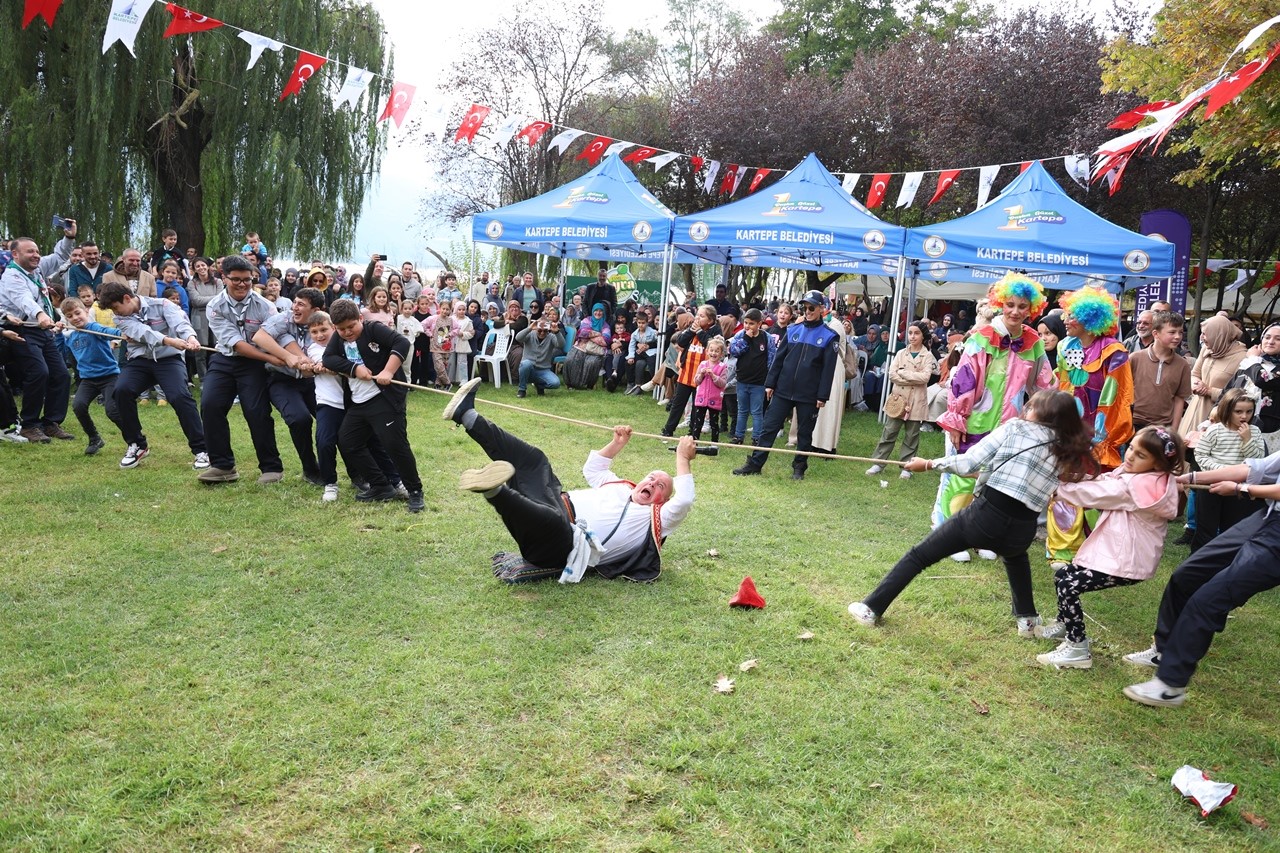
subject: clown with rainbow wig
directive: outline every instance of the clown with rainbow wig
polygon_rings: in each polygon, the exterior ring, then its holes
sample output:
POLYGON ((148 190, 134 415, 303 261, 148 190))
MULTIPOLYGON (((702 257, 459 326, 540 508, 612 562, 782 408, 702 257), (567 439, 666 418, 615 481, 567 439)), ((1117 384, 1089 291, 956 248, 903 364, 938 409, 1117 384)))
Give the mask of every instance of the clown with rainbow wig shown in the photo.
MULTIPOLYGON (((999 312, 989 324, 969 334, 960 362, 953 372, 946 412, 937 421, 947 435, 946 454, 965 453, 998 426, 1019 415, 1026 399, 1037 390, 1056 387, 1057 383, 1043 345, 1034 329, 1034 322, 1047 304, 1042 285, 1027 276, 1011 272, 988 289, 988 304, 999 312)), ((937 527, 973 500, 975 479, 943 474, 930 521, 937 527)), ((969 561, 967 551, 952 555, 956 561, 969 561)), ((995 559, 995 554, 980 553, 984 558, 995 559)))
MULTIPOLYGON (((1076 396, 1084 421, 1094 429, 1094 455, 1105 471, 1118 467, 1123 461, 1120 450, 1133 436, 1132 412, 1133 388, 1128 351, 1117 338, 1120 311, 1117 299, 1101 288, 1087 286, 1063 295, 1059 300, 1068 336, 1058 346, 1058 388, 1076 396)), ((1050 559, 1055 562, 1069 562, 1089 531, 1087 516, 1078 508, 1055 501, 1050 507, 1047 546, 1050 559)))

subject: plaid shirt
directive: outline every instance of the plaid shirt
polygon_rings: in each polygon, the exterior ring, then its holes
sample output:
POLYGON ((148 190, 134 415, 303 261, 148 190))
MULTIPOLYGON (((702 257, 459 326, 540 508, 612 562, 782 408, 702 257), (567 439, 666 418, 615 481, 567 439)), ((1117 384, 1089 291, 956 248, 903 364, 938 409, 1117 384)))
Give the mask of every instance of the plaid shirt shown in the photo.
POLYGON ((975 492, 979 493, 984 488, 992 488, 1015 499, 1038 513, 1047 507, 1059 481, 1059 462, 1050 449, 1055 434, 1047 426, 1019 419, 1012 419, 999 426, 965 454, 937 459, 932 462, 934 468, 968 478, 981 471, 975 492))

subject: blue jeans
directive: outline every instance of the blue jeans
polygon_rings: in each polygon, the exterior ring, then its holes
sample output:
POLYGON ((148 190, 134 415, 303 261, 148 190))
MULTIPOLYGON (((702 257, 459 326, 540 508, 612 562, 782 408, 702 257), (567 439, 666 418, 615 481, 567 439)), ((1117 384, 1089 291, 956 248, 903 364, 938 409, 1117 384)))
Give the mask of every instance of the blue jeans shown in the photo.
POLYGON ((764 385, 744 383, 740 381, 737 385, 737 392, 738 408, 736 429, 734 437, 740 440, 744 438, 747 416, 751 416, 753 443, 757 440, 761 434, 763 423, 765 403, 764 385))
POLYGON ((524 392, 531 380, 538 387, 555 389, 560 387, 560 378, 550 369, 536 367, 532 360, 521 360, 518 375, 518 390, 524 392))

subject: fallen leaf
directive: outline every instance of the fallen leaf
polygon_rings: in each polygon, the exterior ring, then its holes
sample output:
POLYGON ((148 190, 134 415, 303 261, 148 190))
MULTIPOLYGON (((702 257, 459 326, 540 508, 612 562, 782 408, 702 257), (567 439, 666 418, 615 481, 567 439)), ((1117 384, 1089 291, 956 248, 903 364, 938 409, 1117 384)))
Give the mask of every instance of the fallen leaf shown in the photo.
POLYGON ((812 631, 807 630, 798 635, 798 639, 804 641, 808 641, 814 639, 815 635, 812 631))
POLYGON ((739 671, 746 672, 758 667, 758 659, 750 659, 739 664, 739 671))
POLYGON ((712 548, 714 549, 710 549, 706 552, 708 557, 716 558, 720 556, 720 552, 716 549, 712 548))
POLYGON ((228 545, 221 545, 212 549, 211 553, 216 554, 222 553, 228 550, 228 545))
POLYGON ((719 674, 714 684, 714 692, 721 694, 731 694, 734 690, 734 681, 723 674, 719 674))
POLYGON ((1245 811, 1240 811, 1241 818, 1251 825, 1261 829, 1269 829, 1269 824, 1267 820, 1251 812, 1245 811))
POLYGON ((987 715, 990 713, 990 709, 988 705, 971 699, 971 703, 973 706, 975 711, 980 715, 987 715))
POLYGON ((868 787, 872 789, 879 789, 883 787, 881 783, 876 782, 874 783, 870 783, 868 787))

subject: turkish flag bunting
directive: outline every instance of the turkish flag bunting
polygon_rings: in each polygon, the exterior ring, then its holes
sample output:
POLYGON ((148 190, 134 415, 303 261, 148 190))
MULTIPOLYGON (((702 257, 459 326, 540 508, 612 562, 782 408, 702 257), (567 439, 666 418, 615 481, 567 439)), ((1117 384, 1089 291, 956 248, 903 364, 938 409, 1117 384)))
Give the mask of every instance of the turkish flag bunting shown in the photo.
POLYGON ((953 169, 940 172, 936 189, 928 204, 931 205, 937 202, 942 196, 953 184, 957 178, 961 170, 957 169, 953 169))
POLYGON ((752 193, 756 191, 766 176, 771 173, 772 169, 762 168, 758 168, 750 183, 749 182, 748 192, 752 193))
POLYGON ((695 155, 690 157, 692 167, 695 173, 703 168, 705 161, 703 157, 695 155))
POLYGON ((1120 188, 1124 172, 1134 152, 1126 152, 1112 156, 1099 165, 1095 178, 1095 182, 1100 178, 1105 178, 1109 188, 1109 195, 1113 197, 1120 188))
POLYGON ((597 135, 577 156, 574 160, 587 160, 589 164, 593 167, 598 164, 604 153, 615 140, 608 137, 597 135))
POLYGON ((1020 164, 1019 174, 1021 174, 1027 170, 1031 166, 1033 161, 1025 161, 1020 164))
POLYGON ((1262 289, 1269 289, 1280 283, 1280 263, 1275 264, 1275 274, 1269 281, 1262 285, 1262 289))
POLYGON ((1154 112, 1173 106, 1177 102, 1162 100, 1143 105, 1118 116, 1108 125, 1108 129, 1129 130, 1134 128, 1154 112))
POLYGON ((1246 89, 1264 72, 1280 53, 1280 42, 1264 57, 1251 61, 1223 79, 1207 92, 1208 102, 1204 116, 1206 119, 1219 109, 1232 101, 1246 89))
POLYGON ((641 147, 631 152, 622 158, 623 162, 628 163, 638 163, 648 159, 658 153, 659 149, 648 147, 641 147))
POLYGON ((301 90, 304 84, 327 62, 327 58, 306 52, 300 51, 295 67, 279 99, 281 101, 292 95, 297 95, 301 90))
POLYGON ((454 141, 458 142, 465 141, 474 143, 474 138, 490 111, 490 107, 472 103, 462 123, 455 134, 454 141))
POLYGON ((737 164, 729 164, 725 167, 725 171, 720 183, 719 190, 719 194, 728 194, 732 195, 734 188, 737 171, 738 167, 737 164))
POLYGON ((174 3, 166 3, 166 9, 174 17, 163 34, 164 39, 178 35, 211 30, 223 26, 223 22, 191 11, 174 3))
POLYGON ((38 16, 43 17, 50 28, 54 25, 54 20, 63 0, 26 0, 22 22, 22 26, 24 30, 38 16))
POLYGON ((388 101, 378 120, 383 121, 393 117, 398 129, 401 125, 412 103, 416 90, 415 86, 396 81, 393 85, 388 101))
POLYGON ((531 146, 535 145, 538 141, 551 127, 551 123, 544 121, 534 121, 525 127, 517 134, 517 138, 523 139, 531 146))
POLYGON ((882 202, 887 190, 887 185, 891 176, 891 173, 881 173, 873 175, 871 189, 868 195, 865 206, 869 209, 877 208, 882 202))

